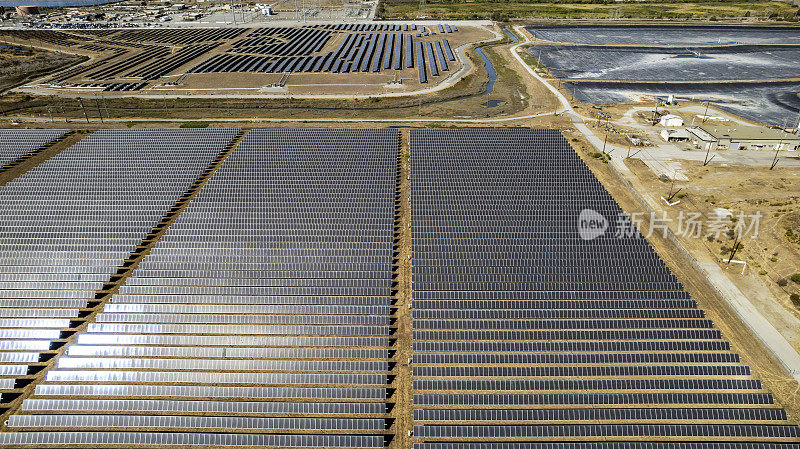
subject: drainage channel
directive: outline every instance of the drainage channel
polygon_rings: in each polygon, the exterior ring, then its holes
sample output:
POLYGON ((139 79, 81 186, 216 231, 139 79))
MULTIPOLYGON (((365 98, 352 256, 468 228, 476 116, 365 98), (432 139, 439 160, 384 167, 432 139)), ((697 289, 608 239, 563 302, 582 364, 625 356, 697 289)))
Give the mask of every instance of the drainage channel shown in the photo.
POLYGON ((94 322, 97 315, 114 294, 125 284, 130 276, 170 227, 178 218, 189 203, 195 198, 202 188, 246 135, 248 130, 243 128, 220 152, 173 206, 151 230, 119 268, 101 290, 96 291, 94 300, 89 302, 88 307, 81 309, 79 318, 71 320, 69 329, 62 330, 59 339, 52 341, 49 350, 41 353, 38 363, 31 364, 27 375, 18 377, 14 390, 3 393, 0 418, 0 430, 6 430, 5 420, 9 415, 19 411, 22 402, 33 394, 36 385, 44 381, 49 370, 55 367, 56 360, 66 351, 66 347, 76 339, 78 334, 86 330, 88 323, 94 322))

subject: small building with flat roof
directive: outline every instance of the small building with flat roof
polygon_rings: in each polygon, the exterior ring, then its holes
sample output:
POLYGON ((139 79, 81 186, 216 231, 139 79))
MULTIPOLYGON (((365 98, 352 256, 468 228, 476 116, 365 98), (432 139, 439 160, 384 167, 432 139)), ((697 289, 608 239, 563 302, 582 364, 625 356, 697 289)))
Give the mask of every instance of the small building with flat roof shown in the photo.
POLYGON ((660 135, 663 140, 667 142, 688 141, 690 140, 690 136, 688 132, 684 129, 665 129, 661 131, 660 135))
POLYGON ((690 139, 695 145, 704 150, 729 149, 778 150, 796 151, 800 146, 800 136, 785 131, 762 127, 743 126, 731 127, 698 126, 686 129, 691 134, 690 139))

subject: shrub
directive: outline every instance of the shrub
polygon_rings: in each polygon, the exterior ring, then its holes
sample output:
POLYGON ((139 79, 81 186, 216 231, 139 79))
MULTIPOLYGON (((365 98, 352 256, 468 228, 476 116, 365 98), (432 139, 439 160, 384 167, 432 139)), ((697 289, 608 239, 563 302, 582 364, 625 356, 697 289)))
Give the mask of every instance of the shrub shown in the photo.
POLYGON ((792 302, 796 307, 800 307, 800 294, 796 293, 793 293, 790 295, 790 299, 792 302))
POLYGON ((780 287, 785 287, 788 283, 787 279, 786 278, 782 278, 778 280, 777 283, 780 287))
POLYGON ((792 275, 791 278, 792 281, 798 284, 800 284, 800 273, 796 273, 792 275))
POLYGON ((183 128, 207 128, 210 124, 209 122, 197 121, 192 121, 190 122, 185 122, 183 123, 178 127, 183 128))

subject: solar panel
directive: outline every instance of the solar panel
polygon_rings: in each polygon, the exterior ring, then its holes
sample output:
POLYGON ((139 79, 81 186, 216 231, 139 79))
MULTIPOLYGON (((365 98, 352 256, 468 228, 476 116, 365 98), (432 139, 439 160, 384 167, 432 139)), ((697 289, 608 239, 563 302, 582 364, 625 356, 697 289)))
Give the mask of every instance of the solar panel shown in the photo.
MULTIPOLYGON (((690 443, 656 443, 665 439, 700 438, 697 447, 708 448, 736 439, 747 446, 799 436, 798 427, 787 425, 785 412, 777 407, 736 354, 643 237, 614 238, 621 210, 557 130, 473 128, 467 129, 411 130, 411 214, 413 293, 412 323, 413 431, 415 449, 583 448, 695 447, 690 443), (585 208, 604 216, 611 228, 592 240, 580 237, 577 218, 585 208), (587 442, 563 442, 577 437, 587 442)), ((434 44, 441 65, 452 51, 445 40, 434 44)), ((434 75, 436 61, 431 43, 426 41, 427 60, 434 75)))
MULTIPOLYGON (((244 137, 97 316, 59 358, 35 392, 7 422, 15 436, 0 437, 0 444, 65 444, 91 446, 113 442, 122 445, 237 445, 287 447, 384 447, 389 377, 389 336, 396 171, 399 134, 394 130, 252 129, 244 137)), ((60 327, 70 319, 30 314, 0 318, 0 336, 4 326, 60 327)), ((60 282, 47 276, 30 280, 30 285, 0 284, 8 289, 43 288, 60 282)), ((169 159, 171 168, 187 166, 187 161, 169 159)), ((78 287, 96 287, 87 279, 72 284, 78 287)), ((146 143, 161 149, 157 136, 146 143)), ((309 67, 313 59, 293 64, 309 67)), ((125 147, 125 137, 113 142, 125 147)), ((183 186, 175 179, 173 190, 183 186)))

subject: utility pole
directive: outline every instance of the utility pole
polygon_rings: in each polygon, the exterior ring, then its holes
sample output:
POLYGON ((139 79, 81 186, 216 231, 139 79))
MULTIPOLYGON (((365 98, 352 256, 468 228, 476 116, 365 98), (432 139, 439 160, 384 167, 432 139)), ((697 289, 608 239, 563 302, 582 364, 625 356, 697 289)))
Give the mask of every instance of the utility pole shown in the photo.
POLYGON ((673 199, 682 189, 683 188, 680 188, 673 192, 673 190, 676 178, 677 173, 674 169, 670 187, 670 189, 667 198, 667 203, 671 203, 673 199))
POLYGON ((81 97, 78 97, 79 103, 83 112, 87 125, 89 122, 88 115, 86 111, 81 97))
POLYGON ((50 118, 51 123, 55 121, 54 120, 52 114, 50 105, 48 103, 48 108, 47 106, 49 116, 50 118))
POLYGON ((778 144, 776 147, 775 155, 771 164, 770 169, 771 171, 777 165, 778 161, 778 155, 782 145, 783 140, 785 136, 786 119, 784 122, 782 129, 781 127, 781 137, 778 144))
POLYGON ((732 248, 731 249, 730 255, 727 262, 729 265, 733 258, 740 247, 741 245, 738 234, 734 234, 734 243, 732 248))
POLYGON ((656 116, 658 111, 658 100, 655 101, 654 111, 652 121, 654 124, 656 120, 656 116))
POLYGON ((104 123, 103 120, 102 113, 100 107, 99 99, 95 96, 96 107, 98 112, 98 115, 102 124, 104 123))
POLYGON ((708 157, 710 152, 710 145, 707 144, 706 147, 707 147, 707 151, 705 156, 703 166, 707 166, 716 155, 712 155, 711 158, 708 157))
POLYGON ((709 105, 709 101, 707 101, 706 104, 705 111, 703 116, 702 123, 705 123, 707 119, 708 115, 707 113, 708 111, 709 105))
POLYGON ((232 0, 230 0, 230 5, 233 18, 233 23, 235 26, 236 22, 236 15, 234 5, 234 1, 232 0))
POLYGON ((110 118, 110 114, 108 108, 105 96, 101 94, 102 100, 103 100, 103 104, 106 114, 106 116, 110 118))

